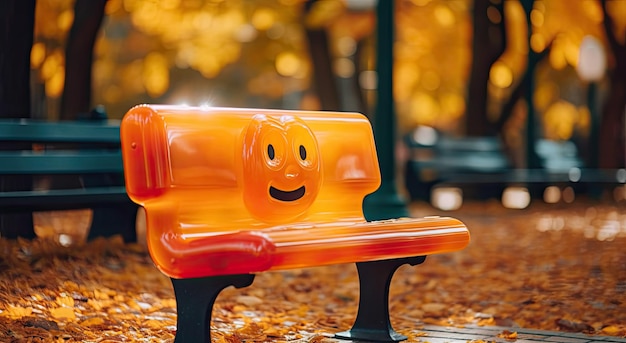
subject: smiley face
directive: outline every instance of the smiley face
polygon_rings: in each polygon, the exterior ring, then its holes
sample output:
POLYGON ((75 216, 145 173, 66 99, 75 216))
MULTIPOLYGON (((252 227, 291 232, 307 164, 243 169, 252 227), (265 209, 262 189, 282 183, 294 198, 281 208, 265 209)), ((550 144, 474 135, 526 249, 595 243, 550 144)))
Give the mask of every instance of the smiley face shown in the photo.
POLYGON ((251 214, 262 221, 269 222, 276 222, 292 220, 303 214, 314 201, 318 193, 321 183, 320 161, 317 141, 311 130, 301 119, 291 116, 282 116, 278 118, 264 115, 255 115, 248 126, 243 139, 243 191, 244 203, 251 214))

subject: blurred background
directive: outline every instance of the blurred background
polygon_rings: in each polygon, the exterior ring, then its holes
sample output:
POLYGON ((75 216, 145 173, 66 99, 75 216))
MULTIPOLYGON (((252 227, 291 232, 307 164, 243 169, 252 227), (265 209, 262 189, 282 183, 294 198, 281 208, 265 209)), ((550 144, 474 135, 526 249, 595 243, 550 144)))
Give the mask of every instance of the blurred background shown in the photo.
MULTIPOLYGON (((393 94, 398 143, 395 157, 399 165, 422 160, 425 148, 427 160, 439 153, 431 137, 447 137, 474 154, 478 173, 490 175, 489 163, 494 162, 496 169, 551 169, 567 174, 565 181, 584 168, 610 170, 615 184, 626 182, 624 167, 624 113, 626 106, 626 0, 396 0, 394 5, 393 94), (484 145, 496 141, 495 155, 484 145), (476 149, 467 143, 479 141, 476 149)), ((376 48, 376 0, 36 0, 30 51, 30 111, 32 118, 71 119, 98 106, 111 118, 121 118, 130 107, 142 103, 158 103, 239 107, 357 111, 374 118, 377 91, 376 48)), ((407 185, 413 199, 430 190, 417 189, 434 179, 419 165, 403 175, 409 179, 416 175, 419 185, 407 185)), ((616 198, 625 198, 621 189, 616 198)), ((520 180, 535 175, 526 173, 520 180)))
MULTIPOLYGON (((34 75, 33 114, 38 117, 59 118, 66 69, 66 50, 70 29, 88 17, 104 4, 104 19, 95 39, 93 62, 92 105, 103 104, 111 117, 120 117, 133 105, 144 102, 310 109, 357 110, 369 112, 376 87, 374 60, 375 0, 327 0, 311 1, 287 0, 161 0, 123 0, 91 1, 83 6, 93 7, 92 11, 76 14, 74 8, 81 0, 38 0, 36 4, 35 35, 30 64, 34 75), (338 94, 318 94, 315 82, 335 83, 325 86, 338 94), (364 94, 364 100, 355 94, 358 89, 364 94)), ((487 129, 478 127, 509 119, 511 142, 519 139, 524 104, 519 103, 503 119, 503 108, 527 72, 530 54, 542 54, 533 66, 536 85, 532 101, 542 125, 542 136, 554 139, 569 139, 588 136, 590 116, 586 103, 586 82, 576 73, 581 43, 585 36, 592 35, 607 52, 611 70, 616 67, 604 24, 605 15, 610 15, 614 23, 611 28, 618 41, 623 43, 626 26, 626 1, 606 1, 606 14, 599 0, 566 1, 430 0, 398 0, 396 4, 395 78, 394 83, 400 131, 406 133, 418 125, 429 125, 448 132, 462 133, 487 129)), ((607 96, 608 78, 600 77, 600 97, 607 96)))

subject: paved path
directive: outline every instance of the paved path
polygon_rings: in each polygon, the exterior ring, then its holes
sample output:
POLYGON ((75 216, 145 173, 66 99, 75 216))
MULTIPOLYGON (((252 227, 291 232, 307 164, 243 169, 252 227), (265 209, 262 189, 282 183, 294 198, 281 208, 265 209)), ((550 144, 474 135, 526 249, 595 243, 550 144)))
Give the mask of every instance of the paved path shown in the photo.
POLYGON ((619 342, 626 343, 626 338, 607 336, 589 335, 578 333, 573 333, 558 331, 550 331, 530 329, 500 327, 496 326, 482 326, 468 325, 463 328, 438 326, 432 325, 426 325, 418 331, 425 333, 426 335, 420 338, 420 342, 441 343, 466 343, 474 341, 481 342, 516 343, 545 342, 568 343, 598 343, 619 342), (498 336, 506 330, 510 332, 517 332, 517 339, 506 339, 498 336))
MULTIPOLYGON (((626 343, 626 338, 610 336, 592 335, 559 331, 553 331, 493 326, 487 326, 467 325, 461 328, 432 325, 424 325, 414 331, 414 335, 408 334, 413 337, 403 342, 412 343, 536 343, 540 342, 557 343, 626 343), (508 339, 505 337, 507 332, 509 334, 508 339), (515 334, 516 338, 511 335, 511 332, 515 334)), ((323 343, 351 343, 348 341, 329 337, 322 340, 323 343)))

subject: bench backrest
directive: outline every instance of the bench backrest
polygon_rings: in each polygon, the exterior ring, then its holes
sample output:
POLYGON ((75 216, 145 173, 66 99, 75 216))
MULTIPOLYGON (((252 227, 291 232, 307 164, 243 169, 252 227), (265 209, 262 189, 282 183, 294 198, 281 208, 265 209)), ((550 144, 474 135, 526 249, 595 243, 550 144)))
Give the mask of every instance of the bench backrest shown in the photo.
POLYGON ((146 208, 149 222, 152 214, 167 212, 169 216, 178 216, 177 221, 170 218, 153 219, 184 223, 179 229, 183 235, 205 234, 212 230, 221 232, 246 228, 260 228, 301 222, 320 223, 342 220, 363 220, 362 203, 364 196, 376 190, 381 182, 371 125, 365 116, 355 113, 215 108, 143 105, 131 109, 124 118, 121 125, 122 145, 127 190, 131 198, 146 208))
POLYGON ((81 208, 103 203, 130 202, 125 192, 120 141, 120 121, 108 120, 62 121, 48 121, 29 119, 0 119, 0 180, 4 185, 0 191, 0 213, 8 212, 81 208), (55 189, 48 190, 51 180, 55 189))
POLYGON ((29 119, 4 119, 0 121, 0 141, 18 141, 36 143, 72 143, 76 142, 110 144, 119 146, 120 140, 119 127, 120 123, 118 120, 90 121, 73 121, 57 122, 29 119))
POLYGON ((571 141, 557 141, 545 139, 539 139, 535 144, 535 150, 540 159, 542 167, 550 171, 568 172, 572 168, 583 168, 584 166, 583 162, 579 156, 576 145, 571 141))
POLYGON ((21 120, 0 120, 0 144, 15 143, 21 142, 24 149, 18 150, 0 150, 0 175, 7 175, 11 174, 20 175, 71 174, 114 173, 123 174, 123 167, 120 146, 119 121, 52 122, 23 119, 21 120), (41 146, 41 150, 36 149, 37 144, 41 146), (50 145, 54 146, 53 150, 48 149, 50 145))

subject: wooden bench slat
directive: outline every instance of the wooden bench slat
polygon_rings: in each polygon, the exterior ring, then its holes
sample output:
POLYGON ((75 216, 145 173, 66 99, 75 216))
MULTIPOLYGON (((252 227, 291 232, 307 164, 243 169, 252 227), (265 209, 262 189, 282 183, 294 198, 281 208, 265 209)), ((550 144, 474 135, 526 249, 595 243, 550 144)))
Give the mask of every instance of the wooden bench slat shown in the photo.
POLYGON ((113 152, 84 150, 82 151, 47 151, 44 153, 33 151, 10 152, 0 151, 0 174, 35 174, 39 175, 48 174, 71 174, 94 173, 123 173, 122 156, 120 151, 111 151, 113 152))
POLYGON ((441 184, 449 185, 471 183, 476 183, 491 184, 495 183, 518 184, 543 183, 569 183, 574 184, 579 183, 618 184, 622 184, 626 183, 625 177, 626 171, 618 169, 584 169, 573 167, 571 169, 554 171, 555 170, 537 169, 516 169, 504 172, 488 174, 486 173, 451 173, 441 180, 441 184))
POLYGON ((44 209, 87 208, 94 205, 108 203, 130 202, 124 186, 116 186, 112 187, 97 187, 78 189, 46 190, 22 191, 0 192, 0 212, 8 212, 27 209, 30 211, 44 209))
POLYGON ((437 143, 431 147, 445 153, 449 151, 464 152, 475 152, 498 153, 502 152, 502 143, 495 137, 467 137, 459 138, 441 137, 437 143))
POLYGON ((93 122, 50 122, 24 119, 22 120, 0 120, 0 139, 3 141, 17 141, 41 143, 57 143, 64 142, 69 143, 73 142, 88 143, 102 143, 120 145, 119 122, 115 121, 93 122))

